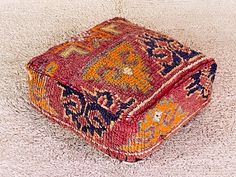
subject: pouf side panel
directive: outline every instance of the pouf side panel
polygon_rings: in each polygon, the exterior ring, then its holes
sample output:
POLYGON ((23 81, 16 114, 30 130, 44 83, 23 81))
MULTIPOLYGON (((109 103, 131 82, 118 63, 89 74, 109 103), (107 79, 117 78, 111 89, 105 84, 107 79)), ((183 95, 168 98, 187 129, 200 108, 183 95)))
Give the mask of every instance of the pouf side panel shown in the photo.
MULTIPOLYGON (((39 74, 32 69, 28 69, 29 77, 29 94, 32 104, 47 116, 61 124, 75 131, 88 142, 105 153, 121 160, 134 161, 138 159, 143 158, 152 153, 153 150, 165 139, 171 135, 173 131, 185 122, 203 107, 210 99, 211 82, 213 82, 216 68, 215 63, 211 63, 213 64, 207 68, 205 67, 193 74, 188 80, 183 83, 179 82, 180 86, 174 88, 169 92, 167 96, 163 97, 159 103, 155 106, 160 108, 160 104, 172 105, 174 109, 178 107, 179 114, 178 116, 184 120, 179 119, 179 126, 177 123, 169 132, 167 131, 165 135, 155 134, 151 135, 155 138, 147 142, 147 132, 143 133, 139 126, 142 124, 142 121, 147 122, 145 126, 155 126, 156 122, 149 123, 151 119, 157 121, 158 118, 155 119, 149 114, 157 112, 152 109, 150 109, 142 115, 144 116, 138 124, 126 124, 127 127, 118 128, 115 135, 105 136, 111 139, 110 143, 104 145, 103 138, 99 137, 99 131, 96 132, 93 126, 93 131, 90 130, 90 135, 93 132, 93 136, 88 136, 82 132, 81 124, 78 128, 78 110, 73 110, 76 112, 69 112, 65 103, 70 103, 69 100, 75 100, 75 102, 82 104, 78 100, 78 92, 46 76, 39 74), (113 146, 112 144, 116 138, 124 138, 124 136, 118 137, 122 134, 121 132, 127 131, 127 128, 129 129, 128 134, 124 135, 130 139, 130 136, 132 141, 129 140, 128 145, 118 146, 113 146), (202 95, 207 98, 204 102, 200 102, 195 110, 191 110, 191 104, 196 106, 194 99, 198 103, 199 95, 202 95), (183 94, 192 96, 193 93, 196 96, 189 98, 192 100, 183 99, 183 94), (206 96, 207 93, 203 92, 203 86, 207 87, 209 93, 209 97, 206 96), (134 137, 146 143, 136 143, 134 137), (67 100, 62 101, 63 94, 65 94, 67 100), (148 114, 149 121, 145 120, 145 114, 148 114), (183 90, 183 85, 185 86, 185 90, 183 90), (190 112, 188 114, 184 113, 188 111, 190 112), (182 105, 180 109, 178 105, 182 105), (77 114, 77 118, 76 120, 75 114, 77 114), (203 77, 202 82, 200 77, 203 77), (198 89, 195 88, 197 85, 198 89)), ((113 125, 110 124, 107 128, 111 130, 113 125)), ((102 125, 99 130, 103 130, 102 125)), ((91 122, 87 122, 92 126, 91 122)))
POLYGON ((135 134, 131 135, 126 145, 123 145, 118 148, 126 152, 136 154, 138 158, 143 158, 147 156, 153 152, 162 142, 176 132, 179 128, 187 123, 191 118, 208 104, 211 98, 212 92, 212 85, 214 80, 217 67, 216 63, 212 59, 212 62, 202 66, 196 70, 192 72, 190 77, 179 82, 154 105, 150 109, 146 110, 143 114, 139 115, 140 119, 136 126, 138 130, 135 134))

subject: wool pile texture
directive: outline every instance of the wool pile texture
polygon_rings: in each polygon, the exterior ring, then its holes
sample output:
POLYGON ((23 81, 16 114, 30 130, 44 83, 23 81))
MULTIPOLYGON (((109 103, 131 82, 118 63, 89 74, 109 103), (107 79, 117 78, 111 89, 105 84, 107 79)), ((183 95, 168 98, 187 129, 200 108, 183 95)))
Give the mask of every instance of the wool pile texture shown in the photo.
MULTIPOLYGON (((82 0, 78 1, 58 0, 1 0, 0 5, 0 122, 0 177, 16 176, 21 177, 60 177, 69 176, 134 177, 167 177, 197 177, 201 176, 214 177, 229 177, 236 176, 236 128, 235 124, 236 114, 236 59, 236 20, 236 2, 231 0, 184 0, 135 0, 82 0), (28 78, 25 66, 31 58, 44 53, 54 46, 70 41, 72 36, 78 39, 78 35, 100 23, 117 16, 124 17, 134 23, 170 36, 177 40, 184 45, 201 52, 207 56, 213 57, 218 65, 209 104, 187 124, 171 137, 166 140, 151 154, 147 154, 147 158, 133 163, 122 162, 103 153, 87 143, 84 138, 52 121, 34 108, 30 102, 28 78)), ((62 98, 66 101, 76 98, 77 88, 69 85, 74 91, 66 89, 66 83, 61 81, 61 85, 57 85, 61 94, 66 90, 68 97, 62 98)), ((176 99, 173 95, 171 99, 160 99, 160 103, 170 103, 174 106, 179 102, 172 102, 176 99)), ((144 53, 146 44, 142 44, 137 54, 144 53)), ((134 91, 140 87, 143 93, 146 87, 139 86, 131 86, 134 91)), ((56 72, 44 80, 56 79, 56 72)), ((131 69, 126 68, 121 71, 127 74, 131 74, 131 69)), ((95 97, 95 92, 90 89, 87 93, 95 97)), ((44 74, 42 70, 32 70, 37 74, 44 74)), ((203 99, 199 90, 189 96, 199 93, 199 99, 203 99)), ((118 88, 118 84, 106 82, 106 86, 111 84, 118 88)), ((105 60, 106 50, 100 55, 105 60)), ((163 67, 159 67, 158 72, 162 73, 163 67)), ((150 75, 150 71, 145 70, 142 72, 150 75)), ((203 74, 208 71, 200 67, 203 74)), ((98 138, 100 137, 95 130, 94 135, 98 138)), ((135 47, 132 39, 130 47, 135 47)), ((164 129, 160 129, 159 133, 165 133, 164 129)), ((68 59, 77 53, 72 52, 68 59)), ((139 139, 134 133, 132 138, 139 139)), ((156 38, 157 33, 150 35, 156 38)), ((184 96, 188 97, 186 89, 184 96)), ((120 100, 126 103, 130 100, 120 100)), ((129 150, 123 146, 123 151, 129 150)), ((142 62, 146 57, 141 56, 142 62)), ((143 36, 148 40, 150 36, 143 36)), ((150 115, 157 111, 150 111, 150 115)), ((102 131, 103 138, 106 131, 102 131)), ((195 81, 189 77, 189 81, 195 81)), ((157 105, 158 110, 162 107, 157 105)), ((185 113, 182 106, 181 111, 185 113)), ((145 148, 140 145, 141 150, 145 148)), ((53 66, 50 72, 53 73, 53 66)), ((170 72, 175 72, 175 68, 170 72)))
POLYGON ((191 49, 168 36, 136 25, 122 18, 116 17, 100 24, 62 44, 53 47, 43 54, 32 59, 27 66, 29 77, 29 94, 32 104, 43 113, 60 124, 73 130, 89 143, 103 152, 122 161, 135 162, 149 155, 167 138, 186 123, 208 103, 210 99, 217 66, 214 60, 197 51, 191 49))

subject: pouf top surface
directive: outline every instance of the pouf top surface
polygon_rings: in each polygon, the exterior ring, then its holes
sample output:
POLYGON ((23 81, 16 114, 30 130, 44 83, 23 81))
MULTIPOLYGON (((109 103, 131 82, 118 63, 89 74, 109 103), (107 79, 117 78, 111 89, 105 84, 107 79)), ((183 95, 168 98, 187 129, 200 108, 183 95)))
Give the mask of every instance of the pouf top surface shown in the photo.
POLYGON ((62 44, 53 47, 43 54, 35 58, 29 63, 29 67, 40 73, 47 75, 76 90, 81 88, 86 89, 90 92, 102 91, 113 93, 113 97, 117 96, 122 100, 128 100, 130 97, 137 105, 155 96, 155 93, 169 80, 180 71, 186 68, 192 63, 204 57, 204 55, 185 46, 173 39, 167 36, 136 25, 122 18, 115 18, 100 24, 62 44))

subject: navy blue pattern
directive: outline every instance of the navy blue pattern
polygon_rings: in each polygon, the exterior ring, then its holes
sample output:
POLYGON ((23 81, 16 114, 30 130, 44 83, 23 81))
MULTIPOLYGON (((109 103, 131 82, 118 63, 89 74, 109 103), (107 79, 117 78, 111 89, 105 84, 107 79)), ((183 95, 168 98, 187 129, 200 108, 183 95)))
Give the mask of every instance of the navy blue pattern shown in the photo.
POLYGON ((196 73, 191 76, 191 78, 193 81, 193 82, 189 84, 186 88, 188 91, 187 95, 189 96, 197 91, 199 91, 203 99, 204 98, 208 98, 209 94, 210 94, 209 91, 208 85, 203 85, 201 82, 201 78, 203 77, 207 77, 211 83, 212 81, 213 83, 215 76, 215 74, 217 69, 217 65, 215 63, 210 66, 209 72, 208 74, 204 74, 204 72, 200 70, 196 72, 196 73))
POLYGON ((210 78, 212 82, 213 82, 215 78, 215 74, 217 69, 217 64, 215 63, 213 63, 210 68, 210 72, 209 73, 208 78, 210 78))
POLYGON ((148 54, 150 58, 151 56, 154 60, 156 59, 161 64, 164 69, 160 73, 164 76, 171 72, 174 68, 180 65, 183 60, 185 60, 187 61, 196 56, 202 53, 190 49, 184 46, 180 43, 172 39, 169 39, 162 36, 155 37, 145 33, 144 35, 140 36, 146 46, 146 51, 148 54), (159 48, 160 49, 167 49, 171 54, 172 61, 168 62, 161 59, 168 56, 164 53, 158 53, 158 54, 154 51, 159 48), (158 42, 163 42, 167 45, 158 44, 158 42))
POLYGON ((81 92, 77 91, 67 86, 60 83, 59 84, 63 89, 63 93, 62 95, 65 100, 63 104, 64 109, 67 116, 72 118, 72 121, 76 123, 78 129, 85 133, 89 133, 92 135, 97 134, 101 137, 104 131, 108 130, 106 127, 110 125, 112 121, 116 121, 126 109, 127 109, 136 101, 133 99, 128 100, 130 101, 125 102, 119 101, 119 106, 115 112, 110 111, 111 106, 115 103, 112 94, 106 91, 102 92, 98 91, 95 96, 85 91, 81 92), (106 105, 100 105, 97 100, 101 97, 106 97, 106 105), (70 98, 70 96, 76 96, 76 101, 70 98), (81 122, 82 117, 86 123, 81 122))
POLYGON ((199 69, 199 71, 191 76, 191 77, 193 81, 193 82, 189 84, 186 88, 188 91, 187 95, 189 96, 197 91, 201 91, 200 92, 203 98, 207 98, 208 96, 208 94, 205 94, 205 87, 201 84, 201 80, 200 78, 202 74, 202 73, 199 69))

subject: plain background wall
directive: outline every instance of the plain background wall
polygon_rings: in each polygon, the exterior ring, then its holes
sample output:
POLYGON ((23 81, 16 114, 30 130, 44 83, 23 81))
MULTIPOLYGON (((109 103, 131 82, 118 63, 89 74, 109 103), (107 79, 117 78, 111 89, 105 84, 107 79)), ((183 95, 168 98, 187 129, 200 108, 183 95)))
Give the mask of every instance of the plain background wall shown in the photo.
POLYGON ((236 26, 236 1, 228 0, 109 0, 0 0, 0 140, 0 177, 17 176, 117 176, 215 176, 236 176, 236 122, 236 26), (212 102, 189 124, 183 128, 172 138, 161 145, 160 150, 156 152, 149 158, 134 164, 125 164, 106 156, 92 148, 71 132, 50 121, 31 107, 27 95, 27 76, 24 67, 31 57, 38 55, 54 45, 58 44, 75 35, 101 22, 115 16, 125 17, 129 20, 152 29, 163 32, 196 49, 201 51, 209 56, 215 57, 218 64, 218 69, 215 82, 212 102))

